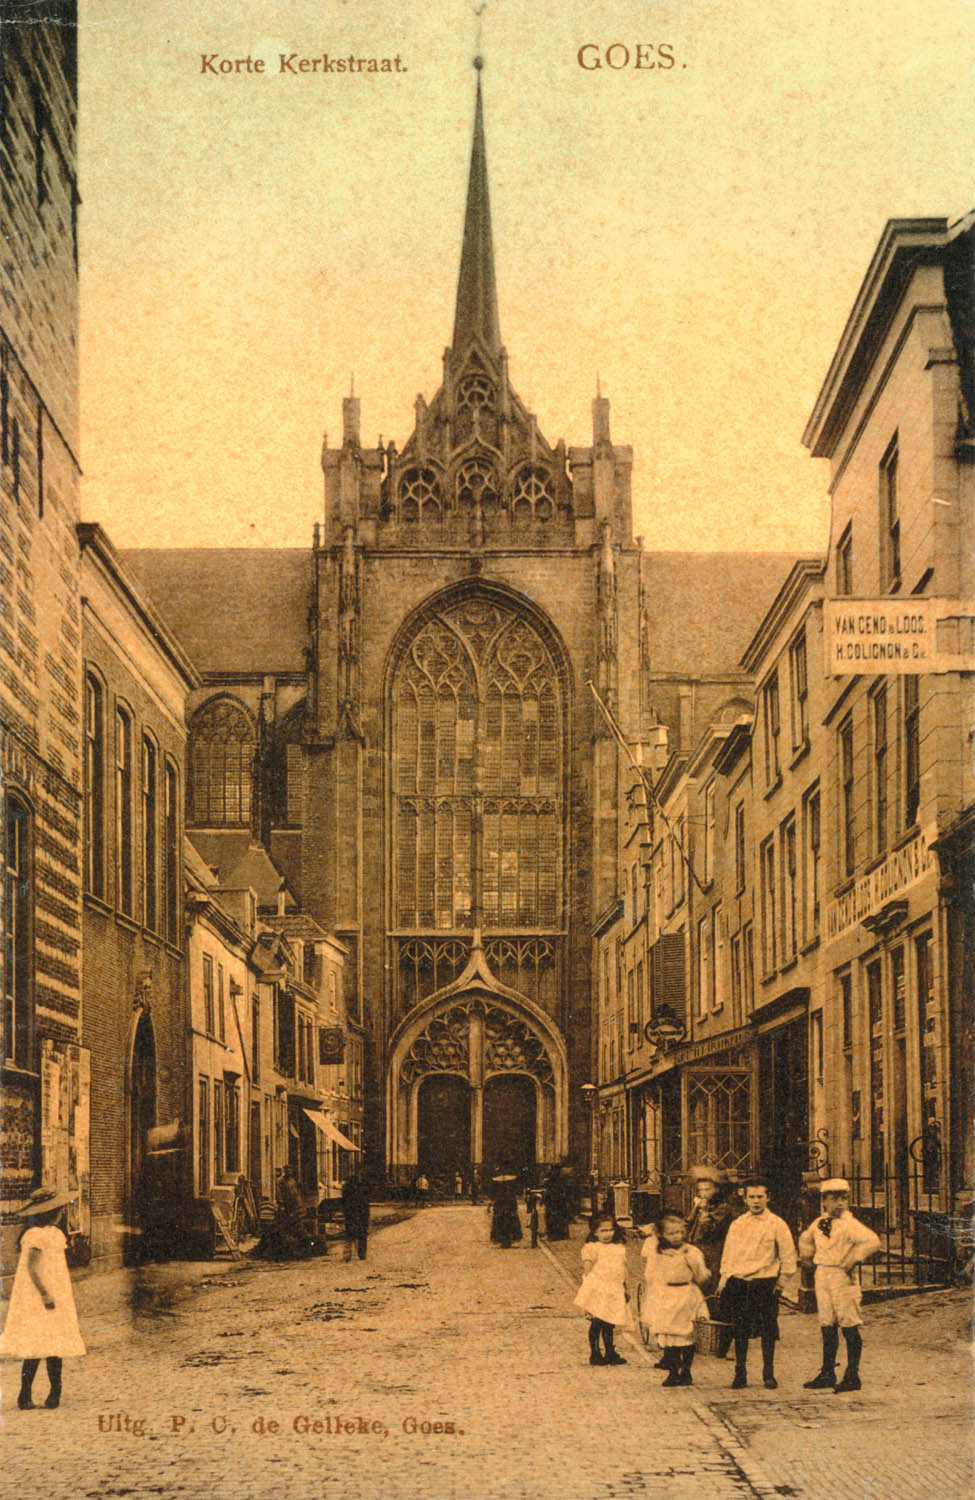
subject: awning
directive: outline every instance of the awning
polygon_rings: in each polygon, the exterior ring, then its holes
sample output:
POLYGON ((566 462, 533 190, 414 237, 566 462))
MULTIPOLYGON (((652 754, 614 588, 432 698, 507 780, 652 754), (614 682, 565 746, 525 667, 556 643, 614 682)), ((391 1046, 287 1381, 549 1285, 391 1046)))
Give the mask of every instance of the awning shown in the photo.
POLYGON ((335 1125, 320 1111, 305 1109, 304 1112, 315 1125, 330 1139, 344 1149, 359 1152, 360 1148, 339 1131, 335 1125))

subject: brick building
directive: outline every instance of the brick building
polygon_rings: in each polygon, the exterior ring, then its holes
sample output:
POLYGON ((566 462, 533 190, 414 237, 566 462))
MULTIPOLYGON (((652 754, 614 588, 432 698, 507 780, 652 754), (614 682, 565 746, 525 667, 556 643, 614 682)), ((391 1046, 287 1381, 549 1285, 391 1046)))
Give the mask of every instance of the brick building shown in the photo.
POLYGON ((177 1125, 188 1118, 186 978, 184 956, 182 843, 186 696, 198 683, 196 671, 162 619, 142 597, 102 529, 85 522, 77 528, 81 549, 85 827, 82 876, 84 889, 83 1040, 91 1065, 91 1230, 93 1255, 112 1258, 134 1248, 149 1229, 161 1234, 167 1220, 178 1222, 186 1185, 182 1178, 171 1183, 164 1203, 152 1189, 154 1149, 177 1150, 177 1125))
POLYGON ((2 22, 0 83, 0 175, 3 181, 0 282, 0 743, 3 795, 3 929, 2 1100, 0 1116, 4 1203, 19 1200, 42 1179, 79 1191, 68 1224, 82 1254, 88 1233, 88 1069, 80 1034, 81 632, 78 592, 78 365, 76 127, 76 19, 74 3, 26 4, 2 22))

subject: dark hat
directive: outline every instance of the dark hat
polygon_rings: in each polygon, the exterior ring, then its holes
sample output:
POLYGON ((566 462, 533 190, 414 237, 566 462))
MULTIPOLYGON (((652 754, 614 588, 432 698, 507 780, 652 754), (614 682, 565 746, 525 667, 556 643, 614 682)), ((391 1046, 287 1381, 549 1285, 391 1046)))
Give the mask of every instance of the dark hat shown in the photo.
POLYGON ((78 1198, 78 1193, 51 1187, 40 1187, 32 1192, 28 1198, 14 1212, 11 1217, 18 1219, 46 1214, 62 1208, 78 1198))

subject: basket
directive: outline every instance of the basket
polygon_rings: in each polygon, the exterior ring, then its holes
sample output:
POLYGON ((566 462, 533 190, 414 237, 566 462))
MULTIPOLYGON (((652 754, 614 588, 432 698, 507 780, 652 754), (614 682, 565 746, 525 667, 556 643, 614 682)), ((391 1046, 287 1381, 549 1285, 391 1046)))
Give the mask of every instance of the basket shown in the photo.
POLYGON ((707 1318, 702 1318, 695 1321, 695 1347, 698 1354, 717 1355, 720 1336, 731 1328, 729 1324, 707 1318))

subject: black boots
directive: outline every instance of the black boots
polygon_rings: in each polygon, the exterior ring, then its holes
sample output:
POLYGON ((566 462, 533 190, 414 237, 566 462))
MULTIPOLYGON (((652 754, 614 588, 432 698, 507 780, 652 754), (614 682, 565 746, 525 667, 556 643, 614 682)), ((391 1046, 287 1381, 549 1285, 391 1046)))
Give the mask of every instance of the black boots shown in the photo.
POLYGON ((763 1384, 766 1389, 777 1389, 778 1383, 774 1376, 774 1369, 775 1335, 762 1334, 761 1345, 763 1361, 763 1384))
POLYGON ((692 1384, 691 1367, 695 1351, 694 1345, 671 1347, 664 1350, 663 1361, 668 1373, 661 1385, 664 1387, 687 1386, 692 1384))
POLYGON ((835 1365, 838 1348, 839 1332, 835 1325, 821 1327, 822 1345, 822 1363, 820 1371, 812 1380, 805 1382, 804 1388, 812 1390, 834 1389, 836 1385, 835 1365))
POLYGON ((47 1357, 46 1365, 50 1386, 49 1394, 45 1402, 45 1408, 57 1408, 60 1402, 62 1382, 62 1359, 58 1357, 47 1357))
POLYGON ((605 1353, 604 1363, 608 1365, 622 1365, 628 1362, 615 1349, 613 1324, 603 1323, 602 1330, 605 1353))
POLYGON ((22 1368, 21 1385, 17 1403, 19 1409, 32 1409, 34 1404, 31 1398, 33 1381, 40 1362, 39 1359, 28 1359, 23 1361, 22 1368))
POLYGON ((588 1334, 590 1350, 589 1363, 595 1366, 604 1365, 606 1361, 600 1350, 600 1340, 601 1324, 599 1320, 592 1318, 589 1324, 588 1334))
POLYGON ((749 1341, 747 1337, 736 1336, 734 1340, 735 1358, 735 1374, 731 1385, 731 1389, 741 1389, 747 1387, 747 1358, 749 1341))
POLYGON ((858 1326, 842 1329, 847 1351, 847 1368, 840 1382, 835 1386, 834 1393, 846 1393, 860 1390, 859 1367, 862 1350, 862 1337, 858 1326))

